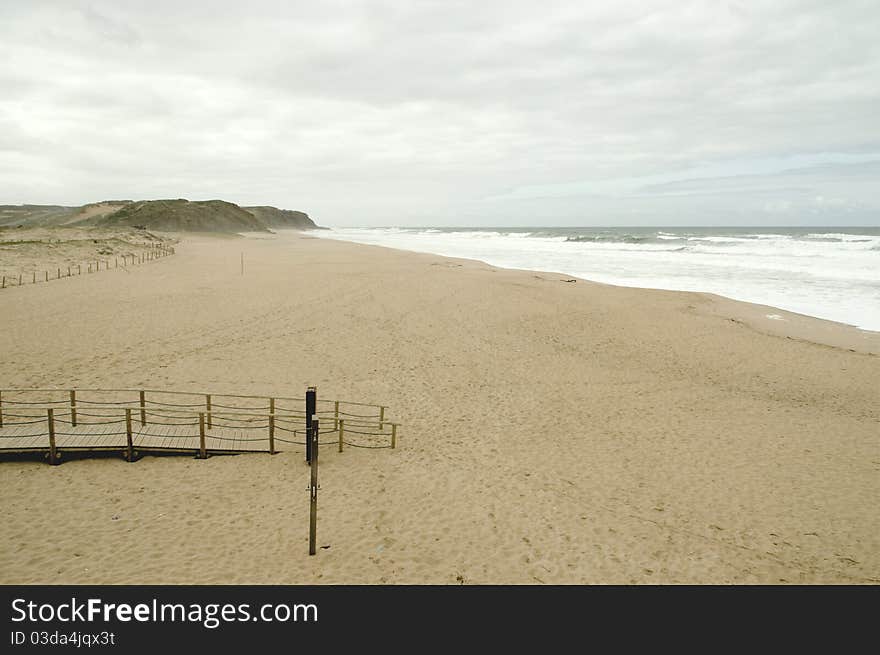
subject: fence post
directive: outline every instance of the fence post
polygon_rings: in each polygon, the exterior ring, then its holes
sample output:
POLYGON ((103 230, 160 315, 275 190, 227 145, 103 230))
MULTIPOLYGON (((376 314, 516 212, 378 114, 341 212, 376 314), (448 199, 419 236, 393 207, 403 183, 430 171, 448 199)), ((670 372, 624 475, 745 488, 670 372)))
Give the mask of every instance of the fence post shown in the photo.
POLYGON ((69 392, 70 397, 71 417, 71 423, 72 427, 76 427, 77 423, 76 412, 76 393, 74 389, 69 392))
POLYGON ((48 282, 48 271, 44 271, 45 275, 45 282, 48 282))
POLYGON ((47 417, 49 436, 49 448, 50 446, 49 456, 50 464, 54 465, 57 463, 56 458, 57 457, 56 450, 55 432, 54 425, 54 410, 50 407, 47 411, 47 417))
POLYGON ((210 429, 212 428, 211 405, 211 395, 206 393, 206 401, 207 423, 207 428, 210 429))
POLYGON ((307 431, 307 443, 311 443, 312 458, 310 463, 311 467, 310 492, 310 521, 309 544, 309 555, 315 555, 316 551, 316 531, 317 509, 318 475, 318 452, 319 420, 315 415, 311 420, 311 424, 307 431))
POLYGON ((36 282, 36 272, 34 271, 32 275, 33 275, 32 280, 32 284, 35 284, 36 282))
POLYGON ((391 444, 391 448, 394 449, 396 448, 396 438, 397 424, 393 423, 392 422, 391 444))
MULTIPOLYGON (((312 386, 308 386, 306 393, 305 406, 306 427, 307 435, 312 423, 312 418, 316 412, 316 387, 312 386)), ((312 443, 311 439, 307 436, 306 443, 306 454, 305 456, 307 464, 311 462, 312 443)))
POLYGON ((68 277, 71 277, 71 268, 69 265, 68 270, 68 277))
POLYGON ((338 452, 343 452, 344 434, 344 419, 340 419, 338 422, 338 452))
POLYGON ((339 402, 337 399, 334 403, 334 429, 338 429, 339 411, 339 402))
POLYGON ((2 404, 2 392, 0 392, 0 428, 4 427, 3 426, 2 404))
POLYGON ((140 413, 141 425, 144 426, 146 425, 145 400, 145 391, 141 390, 139 393, 140 407, 140 413))
POLYGON ((204 413, 199 412, 199 423, 200 443, 199 458, 206 459, 205 436, 205 417, 204 413))
POLYGON ((379 429, 380 431, 384 429, 384 419, 385 409, 387 409, 383 406, 380 406, 379 419, 379 429))
POLYGON ((274 441, 275 419, 274 413, 270 413, 269 418, 269 451, 270 455, 275 455, 274 441))
POLYGON ((132 435, 131 412, 131 408, 126 408, 125 411, 127 446, 126 459, 129 463, 133 461, 133 446, 132 435))

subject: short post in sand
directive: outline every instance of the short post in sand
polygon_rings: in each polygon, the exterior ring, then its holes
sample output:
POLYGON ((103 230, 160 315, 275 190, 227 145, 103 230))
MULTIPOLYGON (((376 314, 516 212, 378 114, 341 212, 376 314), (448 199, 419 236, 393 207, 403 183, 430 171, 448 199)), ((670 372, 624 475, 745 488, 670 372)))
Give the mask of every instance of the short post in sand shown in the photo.
POLYGON ((316 555, 316 528, 317 512, 318 470, 319 422, 318 416, 313 416, 310 427, 307 430, 307 443, 311 444, 311 448, 312 456, 310 464, 311 468, 310 487, 310 516, 309 539, 309 555, 316 555))
POLYGON ((139 393, 140 411, 140 418, 142 427, 146 425, 145 399, 145 391, 141 390, 139 393))
POLYGON ((202 411, 199 414, 199 435, 200 441, 198 458, 203 459, 207 458, 206 452, 205 437, 205 415, 202 411))
POLYGON ((50 407, 47 411, 47 418, 49 437, 49 463, 55 466, 58 462, 56 446, 54 420, 54 410, 50 407))
MULTIPOLYGON (((312 417, 316 414, 316 387, 312 386, 308 386, 306 393, 305 406, 306 425, 307 435, 311 426, 312 417)), ((307 463, 311 462, 312 443, 310 438, 307 436, 306 443, 306 454, 305 458, 307 463)))
POLYGON ((126 460, 131 463, 134 459, 133 450, 132 432, 131 413, 131 408, 126 408, 125 411, 126 433, 127 439, 126 460))
POLYGON ((72 427, 76 427, 77 423, 76 406, 76 393, 74 389, 69 392, 70 400, 71 424, 72 427))
POLYGON ((0 392, 0 428, 4 427, 3 426, 2 402, 2 392, 0 392))

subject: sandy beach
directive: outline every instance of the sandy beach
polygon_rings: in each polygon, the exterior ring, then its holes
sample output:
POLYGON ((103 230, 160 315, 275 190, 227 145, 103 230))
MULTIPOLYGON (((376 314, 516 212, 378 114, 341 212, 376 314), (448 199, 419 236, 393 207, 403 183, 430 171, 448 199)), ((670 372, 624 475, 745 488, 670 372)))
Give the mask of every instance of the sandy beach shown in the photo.
POLYGON ((396 450, 321 451, 318 555, 308 557, 308 471, 299 447, 274 456, 146 457, 132 464, 115 457, 69 461, 55 467, 36 461, 0 461, 0 583, 878 583, 880 571, 880 334, 705 294, 611 287, 556 274, 498 269, 482 263, 320 239, 298 232, 256 237, 181 236, 176 255, 142 266, 0 291, 0 387, 143 387, 299 396, 310 383, 323 396, 388 405, 402 426, 396 450))

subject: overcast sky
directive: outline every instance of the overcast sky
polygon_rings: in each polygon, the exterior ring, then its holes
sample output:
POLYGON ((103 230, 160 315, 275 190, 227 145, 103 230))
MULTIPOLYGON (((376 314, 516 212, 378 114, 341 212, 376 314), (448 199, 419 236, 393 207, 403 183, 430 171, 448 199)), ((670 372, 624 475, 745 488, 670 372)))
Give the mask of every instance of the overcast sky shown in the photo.
POLYGON ((174 2, 0 0, 0 203, 80 204, 108 198, 211 198, 305 210, 324 225, 692 225, 880 224, 880 2, 843 0, 536 2, 399 1, 395 2, 174 2))

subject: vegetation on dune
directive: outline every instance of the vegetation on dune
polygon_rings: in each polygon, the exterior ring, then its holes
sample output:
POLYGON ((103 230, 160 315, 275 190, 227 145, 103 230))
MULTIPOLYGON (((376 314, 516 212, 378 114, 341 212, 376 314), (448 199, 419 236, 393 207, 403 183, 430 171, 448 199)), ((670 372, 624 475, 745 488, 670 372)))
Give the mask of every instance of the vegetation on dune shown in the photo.
POLYGON ((184 199, 165 199, 145 201, 115 200, 92 203, 78 207, 39 205, 0 206, 0 228, 77 226, 75 227, 130 227, 168 232, 210 232, 229 233, 267 231, 273 228, 319 229, 306 213, 267 206, 242 207, 222 200, 192 201, 184 199))

